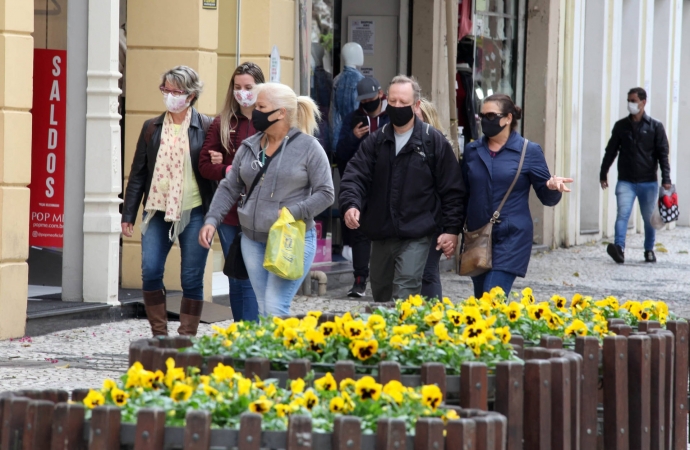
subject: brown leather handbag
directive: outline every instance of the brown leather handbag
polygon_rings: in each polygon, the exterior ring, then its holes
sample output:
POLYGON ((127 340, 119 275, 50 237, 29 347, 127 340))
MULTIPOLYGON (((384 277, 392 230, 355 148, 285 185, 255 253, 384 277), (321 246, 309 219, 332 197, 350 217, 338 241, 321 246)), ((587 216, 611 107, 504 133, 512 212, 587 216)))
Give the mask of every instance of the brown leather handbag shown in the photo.
POLYGON ((500 212, 517 182, 523 166, 528 140, 524 138, 524 143, 518 168, 514 179, 498 208, 493 214, 488 223, 477 230, 473 231, 467 231, 466 224, 463 233, 463 249, 461 254, 460 275, 473 277, 478 276, 492 269, 492 228, 495 223, 499 223, 500 212))

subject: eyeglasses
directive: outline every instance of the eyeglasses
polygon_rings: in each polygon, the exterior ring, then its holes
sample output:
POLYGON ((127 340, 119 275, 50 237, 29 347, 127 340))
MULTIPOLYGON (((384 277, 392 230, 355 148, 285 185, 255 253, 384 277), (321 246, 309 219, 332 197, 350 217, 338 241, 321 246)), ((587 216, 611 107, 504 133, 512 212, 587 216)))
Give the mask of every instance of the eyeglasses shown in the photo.
POLYGON ((481 120, 485 118, 490 121, 492 121, 496 119, 497 118, 502 118, 506 116, 504 115, 506 114, 489 112, 490 113, 480 113, 478 114, 481 120))
POLYGON ((186 92, 179 90, 172 90, 168 89, 163 86, 162 85, 159 89, 163 95, 167 94, 171 94, 175 97, 179 97, 187 94, 186 92))

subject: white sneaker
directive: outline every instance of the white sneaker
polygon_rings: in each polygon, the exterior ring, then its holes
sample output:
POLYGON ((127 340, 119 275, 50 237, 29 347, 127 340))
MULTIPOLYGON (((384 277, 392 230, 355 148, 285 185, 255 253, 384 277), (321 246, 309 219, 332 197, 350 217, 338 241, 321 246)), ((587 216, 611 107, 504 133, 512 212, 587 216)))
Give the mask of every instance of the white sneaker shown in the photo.
POLYGON ((352 262, 352 248, 349 246, 344 246, 342 251, 342 255, 347 261, 352 262))

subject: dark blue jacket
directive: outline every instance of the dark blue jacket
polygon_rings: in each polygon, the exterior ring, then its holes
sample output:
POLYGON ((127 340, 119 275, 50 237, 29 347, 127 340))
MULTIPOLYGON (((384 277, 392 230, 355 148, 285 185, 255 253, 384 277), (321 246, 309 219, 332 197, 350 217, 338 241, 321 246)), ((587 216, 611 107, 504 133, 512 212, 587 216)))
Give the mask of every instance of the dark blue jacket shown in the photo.
MULTIPOLYGON (((347 164, 354 156, 362 142, 369 134, 365 135, 360 139, 355 136, 352 128, 352 124, 355 114, 362 115, 367 115, 360 107, 357 110, 350 113, 345 116, 341 127, 337 146, 335 149, 335 159, 338 165, 340 171, 341 177, 347 164)), ((378 125, 377 129, 381 129, 384 125, 389 124, 390 120, 384 109, 376 118, 369 117, 370 121, 378 120, 378 125)))
MULTIPOLYGON (((548 189, 546 185, 551 176, 541 148, 538 144, 529 141, 521 174, 512 192, 501 211, 500 222, 493 227, 493 269, 507 272, 521 277, 525 276, 529 262, 533 240, 533 223, 529 208, 529 193, 532 186, 543 205, 554 206, 560 201, 562 194, 557 191, 548 189)), ((467 229, 471 231, 476 230, 487 224, 493 213, 498 207, 514 178, 518 167, 524 140, 517 132, 512 132, 504 148, 493 158, 490 156, 486 137, 468 144, 464 151, 462 166, 463 177, 466 188, 466 207, 467 229)))

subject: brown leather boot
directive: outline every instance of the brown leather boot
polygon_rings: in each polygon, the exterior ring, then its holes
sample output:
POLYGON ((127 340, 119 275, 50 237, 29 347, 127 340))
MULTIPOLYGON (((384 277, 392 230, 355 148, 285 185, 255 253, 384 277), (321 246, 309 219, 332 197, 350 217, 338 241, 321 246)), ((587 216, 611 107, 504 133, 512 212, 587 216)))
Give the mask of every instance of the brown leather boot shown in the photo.
POLYGON ((182 298, 180 313, 180 325, 178 329, 178 334, 184 336, 196 336, 201 314, 202 313, 204 301, 202 300, 193 300, 186 298, 182 298))
POLYGON ((150 324, 153 336, 168 336, 167 325, 166 294, 164 289, 154 291, 143 291, 146 314, 150 324))

